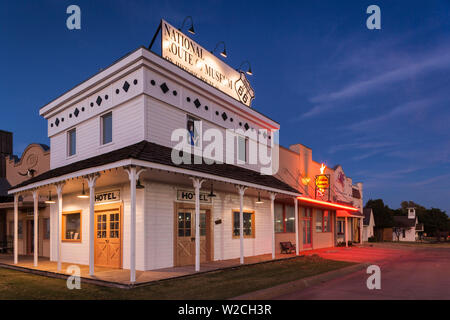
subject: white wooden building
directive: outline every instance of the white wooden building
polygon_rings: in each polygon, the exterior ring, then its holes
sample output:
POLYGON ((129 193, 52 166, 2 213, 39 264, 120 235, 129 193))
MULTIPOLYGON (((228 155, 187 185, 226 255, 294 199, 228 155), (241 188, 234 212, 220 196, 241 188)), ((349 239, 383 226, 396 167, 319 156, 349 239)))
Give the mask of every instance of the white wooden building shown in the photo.
MULTIPOLYGON (((95 274, 95 266, 130 269, 130 281, 135 282, 135 271, 193 264, 200 271, 201 262, 237 258, 244 262, 244 257, 275 252, 274 217, 274 200, 277 196, 290 197, 295 208, 297 222, 297 197, 300 192, 271 175, 261 175, 259 166, 248 162, 249 137, 230 137, 236 144, 236 152, 231 156, 245 161, 241 164, 174 164, 171 160, 172 147, 176 144, 171 138, 174 129, 187 128, 192 120, 199 122, 203 132, 212 127, 224 133, 227 128, 242 129, 249 132, 265 129, 269 132, 264 143, 259 138, 256 144, 266 143, 269 147, 279 124, 144 47, 140 47, 40 109, 40 115, 47 120, 51 154, 50 170, 15 186, 8 192, 15 197, 14 242, 17 249, 17 203, 20 195, 31 194, 45 196, 50 189, 57 197, 57 203, 50 206, 50 260, 58 262, 59 269, 62 262, 90 265, 90 274, 95 274), (237 147, 243 141, 244 150, 237 147)), ((34 264, 39 265, 38 250, 34 250, 34 264)), ((37 201, 33 218, 38 221, 37 201)), ((18 252, 15 248, 14 261, 19 261, 18 252)))

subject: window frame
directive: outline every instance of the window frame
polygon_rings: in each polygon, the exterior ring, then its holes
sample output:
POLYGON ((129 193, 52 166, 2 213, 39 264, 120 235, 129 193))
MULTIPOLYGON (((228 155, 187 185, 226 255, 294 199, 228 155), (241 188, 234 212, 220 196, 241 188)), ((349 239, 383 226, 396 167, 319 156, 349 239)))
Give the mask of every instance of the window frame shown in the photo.
MULTIPOLYGON (((276 234, 287 233, 295 233, 295 223, 297 223, 295 219, 295 206, 291 205, 293 206, 283 203, 279 203, 279 202, 275 204, 277 204, 282 206, 282 219, 283 231, 276 231, 274 230, 276 234), (291 231, 287 231, 287 206, 289 206, 293 208, 294 216, 294 229, 291 231)), ((275 215, 274 214, 274 219, 275 219, 275 215)), ((275 221, 274 220, 274 225, 275 223, 275 221)))
POLYGON ((111 111, 105 113, 100 115, 100 146, 104 146, 112 144, 114 140, 113 137, 113 112, 111 111), (105 138, 104 131, 104 120, 106 116, 111 116, 111 141, 107 142, 104 142, 104 136, 105 138))
POLYGON ((246 136, 237 134, 237 159, 240 163, 244 164, 248 162, 248 150, 249 138, 246 136), (240 156, 241 155, 240 150, 240 144, 243 139, 244 143, 244 159, 241 159, 240 156))
MULTIPOLYGON (((243 234, 245 240, 245 238, 250 239, 255 238, 256 231, 255 226, 255 211, 253 210, 243 210, 243 215, 246 213, 251 214, 251 235, 245 235, 245 232, 244 235, 243 234)), ((235 239, 239 239, 240 237, 240 235, 234 235, 235 215, 237 212, 239 217, 240 211, 239 209, 233 209, 232 212, 232 238, 235 239)))
POLYGON ((318 233, 331 233, 332 231, 332 225, 331 220, 332 222, 331 216, 333 211, 331 210, 319 209, 315 209, 316 214, 315 221, 315 232, 318 233), (320 231, 317 230, 318 216, 319 211, 323 214, 320 220, 321 225, 320 226, 320 231), (327 230, 324 229, 325 225, 325 221, 327 221, 327 230))
POLYGON ((71 128, 73 129, 67 130, 67 139, 66 137, 67 143, 67 156, 68 158, 73 157, 77 155, 77 132, 76 128, 71 128), (71 138, 71 134, 74 133, 75 135, 74 144, 75 142, 75 149, 73 154, 71 154, 71 145, 72 147, 71 138))
POLYGON ((68 211, 62 212, 61 218, 62 216, 61 236, 61 241, 63 242, 76 243, 81 243, 82 241, 82 211, 80 210, 77 210, 73 211, 68 211), (66 216, 73 214, 79 214, 80 218, 80 226, 79 239, 67 239, 65 238, 66 224, 66 216))
POLYGON ((201 119, 197 117, 187 113, 186 116, 186 129, 188 133, 188 144, 187 144, 189 148, 192 148, 201 150, 202 148, 202 141, 203 137, 202 132, 202 121, 201 119), (192 144, 190 143, 190 139, 188 125, 189 120, 193 120, 194 122, 194 130, 195 128, 195 122, 197 121, 200 123, 199 128, 199 133, 198 131, 199 139, 199 143, 197 147, 194 142, 194 144, 192 144))
POLYGON ((50 218, 44 218, 42 219, 43 227, 43 240, 49 240, 51 236, 50 233, 51 226, 50 225, 50 218))

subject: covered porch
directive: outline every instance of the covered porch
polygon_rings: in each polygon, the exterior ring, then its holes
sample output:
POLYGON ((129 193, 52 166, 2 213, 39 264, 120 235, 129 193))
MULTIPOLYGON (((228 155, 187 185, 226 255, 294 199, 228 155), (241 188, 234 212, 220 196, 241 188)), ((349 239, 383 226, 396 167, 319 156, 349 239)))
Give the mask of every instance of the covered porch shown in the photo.
MULTIPOLYGON (((144 142, 99 156, 80 161, 70 165, 54 169, 14 187, 9 192, 14 195, 14 253, 12 259, 14 265, 38 270, 42 267, 57 273, 64 274, 65 262, 71 262, 70 254, 62 257, 61 248, 74 248, 70 243, 81 242, 82 237, 84 246, 79 246, 78 250, 89 257, 81 262, 74 261, 66 265, 82 265, 82 277, 97 279, 101 274, 103 278, 112 280, 116 278, 122 282, 134 283, 151 281, 166 277, 157 274, 167 271, 138 271, 136 261, 146 254, 142 249, 143 243, 147 243, 145 222, 136 220, 137 204, 137 194, 150 183, 164 182, 193 188, 195 196, 195 233, 192 238, 195 243, 195 262, 192 266, 171 268, 170 274, 183 275, 210 268, 208 263, 221 263, 234 265, 234 262, 217 261, 201 263, 200 230, 201 191, 212 191, 212 186, 229 194, 237 194, 240 200, 239 217, 239 231, 240 253, 238 264, 243 264, 258 258, 244 255, 244 194, 255 197, 262 195, 269 198, 272 228, 272 250, 271 259, 275 259, 275 237, 273 229, 274 213, 274 201, 278 193, 290 197, 297 208, 297 198, 301 193, 271 176, 262 176, 257 172, 227 164, 175 165, 170 160, 171 149, 153 144, 144 142), (123 250, 119 253, 121 261, 115 270, 96 265, 95 240, 101 232, 99 221, 96 215, 96 190, 125 184, 126 208, 123 215, 124 223, 118 233, 126 235, 120 238, 123 250), (19 257, 17 246, 17 221, 19 196, 26 193, 32 193, 34 201, 34 220, 38 222, 38 209, 39 197, 45 197, 54 210, 53 248, 54 254, 50 261, 39 257, 38 250, 35 249, 32 259, 19 257), (68 194, 84 200, 87 229, 82 236, 82 230, 71 232, 70 239, 62 239, 67 235, 64 229, 63 204, 67 204, 68 194), (137 239, 137 229, 142 237, 137 239), (51 198, 52 194, 57 197, 51 198)), ((81 212, 72 199, 68 206, 80 211, 79 220, 81 225, 81 212)), ((38 226, 36 222, 34 236, 38 235, 38 226)), ((171 243, 172 239, 167 236, 166 242, 171 243)), ((141 208, 145 215, 145 206, 141 208)))
MULTIPOLYGON (((203 263, 200 272, 196 271, 194 265, 190 266, 172 267, 146 271, 136 271, 136 278, 134 282, 130 281, 130 269, 121 269, 101 267, 95 267, 95 275, 89 274, 89 265, 77 265, 80 269, 82 281, 87 281, 94 284, 106 286, 121 287, 126 287, 149 284, 153 282, 187 276, 200 273, 204 273, 242 266, 292 258, 297 254, 276 254, 274 259, 271 254, 246 257, 244 264, 241 264, 239 258, 203 263)), ((50 277, 63 278, 67 278, 73 274, 67 272, 67 268, 74 264, 68 263, 62 263, 60 271, 58 268, 58 263, 50 261, 48 258, 40 257, 38 266, 34 266, 33 256, 19 256, 19 263, 14 263, 14 255, 0 254, 0 267, 11 268, 24 272, 28 272, 50 277)))

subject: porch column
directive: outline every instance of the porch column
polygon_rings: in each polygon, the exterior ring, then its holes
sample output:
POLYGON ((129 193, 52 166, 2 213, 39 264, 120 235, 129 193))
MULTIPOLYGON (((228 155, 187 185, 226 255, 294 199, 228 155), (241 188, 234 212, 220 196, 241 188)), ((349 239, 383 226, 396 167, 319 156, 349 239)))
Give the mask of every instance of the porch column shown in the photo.
POLYGON ((200 271, 200 190, 201 186, 204 181, 198 178, 195 178, 191 177, 195 191, 195 271, 200 271))
POLYGON ((347 248, 348 246, 348 228, 347 219, 347 215, 345 218, 345 242, 347 248))
POLYGON ((272 239, 272 259, 275 259, 275 232, 274 213, 274 202, 276 195, 277 194, 272 192, 270 193, 271 205, 271 221, 272 229, 271 227, 272 239))
POLYGON ((14 194, 14 264, 17 264, 18 262, 18 200, 19 196, 16 192, 16 194, 14 194))
POLYGON ((243 223, 243 208, 244 194, 247 188, 243 186, 236 186, 238 190, 240 198, 240 211, 239 220, 240 226, 239 224, 240 238, 240 264, 244 264, 244 242, 243 223))
POLYGON ((94 275, 95 248, 94 249, 95 239, 95 198, 95 187, 96 181, 100 175, 97 174, 91 174, 86 177, 89 188, 89 202, 90 200, 89 207, 89 275, 92 276, 94 275))
POLYGON ((56 239, 57 261, 57 272, 61 271, 61 247, 60 249, 61 242, 61 238, 60 240, 62 230, 61 230, 62 208, 62 192, 64 184, 64 182, 59 183, 55 184, 58 200, 56 219, 56 224, 57 228, 56 235, 56 239))
POLYGON ((146 169, 141 169, 137 171, 135 166, 131 166, 125 169, 128 174, 130 182, 130 282, 133 283, 136 281, 136 185, 139 175, 146 169))
POLYGON ((294 201, 295 219, 295 227, 296 251, 296 255, 299 255, 299 248, 300 244, 299 241, 299 232, 298 227, 299 223, 298 216, 298 201, 297 197, 294 197, 294 201))
POLYGON ((360 218, 360 244, 363 244, 363 218, 360 218))
POLYGON ((34 267, 38 267, 38 209, 39 193, 37 189, 36 189, 31 193, 33 194, 34 208, 34 267))

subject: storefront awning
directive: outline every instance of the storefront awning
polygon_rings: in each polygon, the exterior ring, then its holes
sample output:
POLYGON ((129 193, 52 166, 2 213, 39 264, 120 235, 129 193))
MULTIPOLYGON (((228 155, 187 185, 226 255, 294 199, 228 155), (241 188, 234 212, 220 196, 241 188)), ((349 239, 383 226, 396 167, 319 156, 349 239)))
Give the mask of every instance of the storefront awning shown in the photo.
POLYGON ((359 211, 357 212, 353 212, 345 210, 336 210, 336 216, 339 217, 349 217, 364 218, 364 217, 359 211))
POLYGON ((310 198, 302 196, 297 197, 297 198, 300 204, 304 204, 307 205, 324 209, 341 211, 353 213, 353 215, 357 216, 356 212, 360 210, 358 208, 347 205, 343 205, 343 204, 325 201, 310 198))

